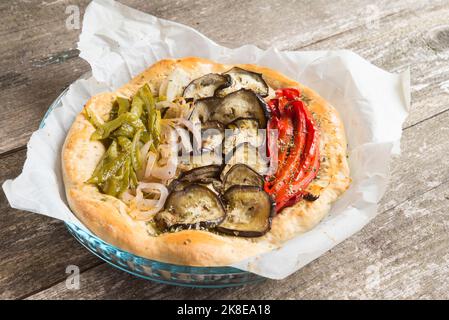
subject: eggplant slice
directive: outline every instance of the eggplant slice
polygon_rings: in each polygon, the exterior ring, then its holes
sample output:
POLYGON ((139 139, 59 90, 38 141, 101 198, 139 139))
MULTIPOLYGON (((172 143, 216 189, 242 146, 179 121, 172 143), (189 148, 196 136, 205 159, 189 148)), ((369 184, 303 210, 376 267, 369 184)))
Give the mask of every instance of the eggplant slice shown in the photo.
POLYGON ((194 104, 193 110, 189 118, 190 121, 195 123, 199 122, 203 123, 207 122, 210 118, 213 111, 219 107, 222 102, 223 98, 213 97, 207 97, 209 98, 204 98, 196 100, 194 104))
POLYGON ((214 191, 219 192, 222 190, 222 184, 219 179, 220 173, 223 167, 222 165, 216 165, 212 164, 214 165, 209 165, 192 169, 183 173, 176 179, 171 182, 168 187, 169 192, 182 190, 188 185, 192 183, 197 183, 202 185, 206 185, 210 189, 216 190, 214 191))
POLYGON ((269 92, 269 88, 267 84, 264 80, 262 74, 249 71, 238 67, 235 67, 223 73, 223 75, 229 75, 232 80, 232 84, 226 87, 220 88, 215 92, 216 95, 222 97, 226 96, 226 95, 239 90, 243 88, 251 90, 263 97, 268 96, 269 92))
POLYGON ((184 98, 190 98, 197 99, 214 96, 216 91, 230 86, 232 82, 231 76, 227 74, 219 74, 209 73, 192 81, 188 84, 184 90, 183 95, 184 98))
POLYGON ((207 152, 213 151, 217 149, 222 153, 222 146, 223 140, 225 136, 225 128, 223 124, 217 121, 208 121, 202 124, 201 131, 201 144, 202 142, 201 149, 207 152))
POLYGON ((271 227, 271 220, 275 213, 275 206, 274 202, 268 194, 260 188, 255 186, 233 186, 224 193, 223 199, 226 210, 226 217, 223 222, 218 225, 216 229, 220 232, 236 236, 247 237, 258 237, 263 235, 269 231, 271 227))
POLYGON ((244 164, 248 166, 255 171, 260 175, 266 174, 270 168, 269 159, 260 153, 258 149, 247 143, 245 143, 233 148, 230 152, 226 153, 224 162, 225 164, 220 176, 223 182, 227 173, 234 165, 239 164, 244 164))
POLYGON ((179 162, 178 167, 181 171, 187 171, 192 169, 206 166, 211 165, 223 165, 223 157, 222 153, 212 152, 203 152, 200 154, 190 154, 179 158, 179 162))
POLYGON ((191 184, 178 191, 172 191, 165 203, 165 210, 158 213, 155 218, 159 227, 165 230, 176 231, 184 229, 199 229, 214 228, 224 220, 226 215, 223 204, 216 194, 206 187, 198 184, 191 184))
POLYGON ((209 183, 211 180, 220 178, 219 177, 221 169, 222 171, 222 166, 220 165, 206 165, 208 166, 199 167, 188 171, 181 174, 181 176, 177 179, 191 183, 194 182, 209 183))
POLYGON ((243 185, 250 186, 256 186, 263 189, 264 181, 263 177, 256 172, 248 166, 244 164, 237 164, 232 166, 227 173, 224 178, 223 185, 223 190, 226 191, 231 187, 236 185, 245 186, 243 185))
POLYGON ((214 109, 210 116, 211 120, 216 120, 226 125, 239 118, 255 118, 259 123, 261 128, 265 128, 270 115, 268 106, 263 99, 252 91, 247 89, 241 89, 232 93, 231 93, 224 97, 219 106, 214 109))
POLYGON ((269 108, 264 100, 258 95, 252 91, 247 89, 241 89, 230 94, 223 98, 212 97, 195 100, 194 108, 189 119, 191 121, 205 123, 206 121, 213 120, 218 121, 226 125, 239 118, 254 118, 259 122, 260 128, 266 128, 267 121, 270 117, 270 113, 269 108))
POLYGON ((266 140, 265 131, 259 132, 259 124, 256 118, 239 118, 227 125, 225 133, 225 137, 223 149, 225 154, 229 152, 232 148, 237 147, 242 144, 247 143, 255 147, 259 147, 263 145, 266 140))

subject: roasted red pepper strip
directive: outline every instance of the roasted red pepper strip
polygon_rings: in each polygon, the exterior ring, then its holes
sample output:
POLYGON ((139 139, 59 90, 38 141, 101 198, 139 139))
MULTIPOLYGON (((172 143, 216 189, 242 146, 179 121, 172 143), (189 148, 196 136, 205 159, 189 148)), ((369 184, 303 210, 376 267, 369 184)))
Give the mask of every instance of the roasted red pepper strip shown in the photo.
POLYGON ((304 113, 302 111, 304 108, 302 101, 293 101, 288 108, 288 110, 285 114, 288 118, 293 120, 295 124, 294 134, 292 144, 289 149, 288 157, 282 164, 279 160, 278 170, 274 180, 272 183, 273 187, 268 192, 272 194, 275 194, 287 184, 294 179, 295 175, 298 170, 298 166, 302 158, 306 136, 305 132, 306 128, 306 122, 304 113))
MULTIPOLYGON (((294 134, 293 123, 290 117, 283 117, 280 119, 276 118, 272 118, 269 123, 269 129, 272 130, 278 129, 278 134, 277 141, 273 141, 277 146, 277 152, 278 156, 277 161, 278 170, 284 166, 289 154, 291 146, 293 143, 293 138, 294 134)), ((276 174, 270 179, 269 177, 266 181, 265 189, 269 190, 273 184, 276 178, 276 174)), ((271 140, 268 144, 271 145, 271 140)), ((271 152, 269 149, 269 156, 271 152)))
POLYGON ((305 117, 307 125, 307 139, 301 163, 300 170, 296 172, 294 178, 288 181, 276 192, 276 209, 280 210, 289 204, 297 202, 304 194, 305 189, 316 176, 319 168, 319 132, 317 131, 311 115, 305 106, 301 103, 300 107, 305 117))
POLYGON ((303 190, 297 194, 286 201, 280 201, 276 203, 276 209, 278 212, 284 208, 293 205, 303 198, 303 196, 307 193, 305 190, 310 183, 315 177, 319 169, 320 164, 319 159, 319 148, 316 148, 316 154, 313 160, 312 164, 307 173, 300 182, 301 184, 295 188, 303 190))
POLYGON ((281 136, 285 137, 292 134, 292 131, 286 131, 289 121, 293 125, 294 131, 293 143, 287 153, 283 153, 283 149, 278 151, 279 156, 278 169, 275 175, 268 178, 264 189, 275 197, 277 211, 294 204, 304 196, 305 189, 316 176, 319 168, 319 134, 315 126, 312 116, 306 107, 300 99, 300 91, 293 88, 284 88, 276 91, 276 99, 272 99, 269 104, 273 111, 271 129, 278 125, 279 135, 279 140, 281 140, 281 136))
POLYGON ((276 95, 278 98, 283 97, 284 97, 288 100, 294 100, 300 97, 300 92, 298 89, 292 88, 283 88, 276 90, 276 95))

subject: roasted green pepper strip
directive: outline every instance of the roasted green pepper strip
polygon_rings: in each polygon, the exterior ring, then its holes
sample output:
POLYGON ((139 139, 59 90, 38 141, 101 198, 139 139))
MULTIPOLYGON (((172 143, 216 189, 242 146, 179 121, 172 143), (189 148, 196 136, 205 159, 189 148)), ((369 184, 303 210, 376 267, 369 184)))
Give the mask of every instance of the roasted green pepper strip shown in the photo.
POLYGON ((136 132, 136 133, 132 141, 131 152, 131 161, 134 171, 138 171, 140 169, 141 165, 140 153, 139 142, 142 131, 141 129, 136 132))
POLYGON ((140 88, 138 93, 140 98, 142 99, 144 103, 146 108, 147 118, 147 128, 149 132, 153 139, 153 144, 157 147, 160 141, 160 120, 161 118, 160 111, 156 109, 154 97, 148 84, 146 84, 140 88))
POLYGON ((127 112, 120 115, 116 118, 98 127, 96 131, 92 134, 91 139, 92 140, 101 140, 107 138, 112 132, 118 128, 124 123, 126 122, 132 124, 137 123, 138 117, 134 114, 127 112))
POLYGON ((120 192, 122 184, 123 179, 125 175, 125 169, 126 160, 125 162, 118 171, 117 174, 108 179, 104 186, 103 191, 107 194, 112 196, 116 196, 120 194, 120 192))
POLYGON ((105 163, 114 159, 118 157, 118 146, 116 141, 113 141, 109 147, 106 151, 102 156, 91 177, 87 182, 87 183, 91 183, 96 184, 99 182, 99 176, 105 163))
POLYGON ((117 137, 123 136, 128 138, 131 139, 132 139, 135 133, 135 128, 130 124, 125 122, 116 130, 112 133, 112 136, 117 137))
POLYGON ((138 181, 136 174, 134 170, 133 171, 131 166, 130 171, 130 186, 133 190, 134 189, 137 187, 138 181))
POLYGON ((120 195, 128 189, 130 181, 130 171, 132 170, 131 165, 130 159, 128 158, 125 162, 122 168, 123 168, 124 172, 123 178, 122 178, 120 187, 119 192, 118 194, 120 195))
POLYGON ((125 113, 129 111, 129 100, 126 98, 118 96, 116 102, 117 100, 118 106, 118 115, 124 114, 125 113))
POLYGON ((134 114, 139 118, 141 117, 143 110, 144 105, 144 101, 138 96, 135 96, 132 101, 131 108, 130 112, 134 114))
POLYGON ((85 107, 84 110, 84 114, 88 121, 96 128, 100 127, 102 124, 102 123, 98 118, 95 113, 93 113, 91 109, 89 107, 85 107))
POLYGON ((103 165, 101 170, 99 174, 97 175, 98 179, 97 185, 98 184, 102 185, 101 184, 105 183, 108 179, 115 175, 122 166, 126 160, 129 156, 129 154, 125 152, 120 154, 117 158, 110 161, 108 161, 103 165))
POLYGON ((123 136, 117 138, 118 143, 124 152, 129 153, 131 152, 132 148, 132 142, 127 138, 123 136))

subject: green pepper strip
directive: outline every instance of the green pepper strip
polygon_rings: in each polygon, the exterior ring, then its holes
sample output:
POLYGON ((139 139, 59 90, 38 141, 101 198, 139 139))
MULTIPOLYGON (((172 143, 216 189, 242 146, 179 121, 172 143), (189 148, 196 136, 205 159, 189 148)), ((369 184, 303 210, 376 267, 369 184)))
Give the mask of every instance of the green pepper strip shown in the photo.
POLYGON ((117 99, 118 107, 119 105, 118 111, 118 115, 124 114, 125 113, 129 111, 129 100, 126 98, 118 96, 117 99))
POLYGON ((129 157, 125 162, 124 167, 123 165, 124 171, 123 179, 122 179, 120 187, 119 192, 118 194, 120 195, 127 190, 129 186, 130 178, 131 164, 129 157))
POLYGON ((126 160, 125 162, 118 171, 118 174, 115 175, 110 178, 106 183, 102 191, 109 195, 113 196, 117 196, 120 192, 122 185, 122 181, 125 175, 125 169, 126 160))
POLYGON ((132 124, 137 123, 137 120, 140 120, 135 116, 137 115, 127 112, 125 113, 120 115, 115 119, 103 124, 99 127, 97 129, 91 136, 91 140, 101 140, 106 138, 115 130, 120 127, 123 123, 127 122, 132 124))
POLYGON ((161 119, 160 111, 155 109, 155 103, 153 95, 149 86, 146 84, 140 88, 138 93, 140 97, 143 101, 145 105, 147 113, 147 127, 148 131, 152 137, 154 146, 157 147, 160 141, 160 117, 161 119))
POLYGON ((123 150, 127 153, 129 153, 132 149, 132 143, 128 138, 121 136, 117 138, 118 143, 123 150))
POLYGON ((118 146, 116 141, 113 141, 107 150, 102 156, 91 177, 87 182, 88 183, 98 184, 100 174, 102 170, 102 169, 106 162, 113 160, 118 157, 118 146))
POLYGON ((102 124, 95 114, 92 111, 89 107, 85 107, 84 110, 84 114, 88 121, 96 128, 101 127, 102 125, 102 124))
POLYGON ((138 171, 139 170, 141 166, 140 151, 138 142, 139 142, 141 134, 143 130, 139 129, 134 136, 133 141, 132 139, 131 156, 131 161, 134 171, 138 171))
POLYGON ((134 114, 135 114, 139 119, 142 114, 143 110, 144 102, 139 96, 135 96, 132 101, 131 108, 130 112, 134 114))

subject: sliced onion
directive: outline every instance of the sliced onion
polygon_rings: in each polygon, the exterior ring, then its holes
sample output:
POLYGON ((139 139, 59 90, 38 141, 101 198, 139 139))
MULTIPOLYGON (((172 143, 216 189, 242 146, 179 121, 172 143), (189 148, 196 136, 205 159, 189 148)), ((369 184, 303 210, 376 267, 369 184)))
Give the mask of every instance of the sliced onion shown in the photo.
POLYGON ((175 130, 168 126, 163 126, 163 132, 165 136, 165 140, 167 143, 159 146, 159 150, 162 154, 162 158, 166 160, 166 165, 160 166, 156 161, 151 171, 151 176, 155 177, 162 180, 169 180, 175 176, 178 163, 178 158, 177 153, 178 149, 176 136, 177 137, 175 130))
POLYGON ((157 158, 155 154, 151 152, 149 152, 148 155, 145 169, 144 176, 145 178, 149 178, 151 176, 152 170, 157 158))
POLYGON ((177 96, 181 96, 185 86, 187 86, 190 82, 191 81, 189 73, 187 73, 184 69, 180 68, 176 68, 168 77, 167 79, 166 92, 167 101, 173 101, 177 96))
POLYGON ((201 147, 201 126, 199 122, 195 123, 186 119, 180 118, 176 118, 176 122, 185 126, 192 133, 194 141, 194 148, 196 145, 198 151, 201 147))
POLYGON ((184 152, 189 153, 194 150, 190 141, 190 137, 188 132, 186 129, 178 127, 175 128, 175 129, 181 139, 181 150, 184 152))
POLYGON ((136 190, 136 205, 139 211, 132 211, 131 214, 136 220, 143 220, 143 221, 151 219, 154 214, 160 211, 163 207, 168 196, 168 190, 163 184, 157 183, 144 183, 140 182, 136 190), (143 194, 143 190, 147 193, 152 193, 159 194, 159 200, 148 199, 144 199, 143 194))
POLYGON ((129 190, 125 190, 127 191, 123 192, 121 196, 122 200, 126 203, 129 203, 136 197, 130 193, 129 190))

